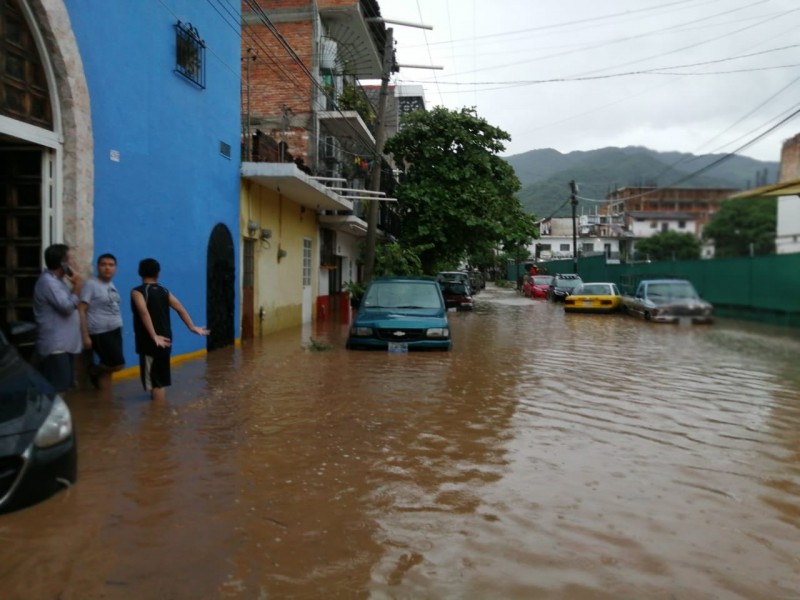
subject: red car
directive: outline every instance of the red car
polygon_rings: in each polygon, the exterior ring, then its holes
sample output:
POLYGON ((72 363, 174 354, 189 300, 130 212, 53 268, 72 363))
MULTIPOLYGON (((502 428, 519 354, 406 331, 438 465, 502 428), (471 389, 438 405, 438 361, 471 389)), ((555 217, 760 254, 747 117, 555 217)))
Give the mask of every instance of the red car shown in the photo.
POLYGON ((454 308, 458 311, 473 310, 473 301, 469 285, 456 281, 441 281, 440 285, 445 302, 446 308, 454 308))
POLYGON ((523 292, 525 296, 536 298, 546 298, 548 291, 553 279, 553 275, 533 275, 523 286, 523 292))

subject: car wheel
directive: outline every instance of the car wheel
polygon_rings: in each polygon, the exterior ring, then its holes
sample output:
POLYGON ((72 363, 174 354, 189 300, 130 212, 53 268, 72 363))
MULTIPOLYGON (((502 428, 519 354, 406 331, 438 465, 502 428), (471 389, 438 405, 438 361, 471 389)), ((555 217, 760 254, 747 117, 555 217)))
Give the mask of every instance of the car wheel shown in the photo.
POLYGON ((644 319, 647 321, 649 321, 653 318, 652 317, 649 311, 645 311, 644 314, 644 319))

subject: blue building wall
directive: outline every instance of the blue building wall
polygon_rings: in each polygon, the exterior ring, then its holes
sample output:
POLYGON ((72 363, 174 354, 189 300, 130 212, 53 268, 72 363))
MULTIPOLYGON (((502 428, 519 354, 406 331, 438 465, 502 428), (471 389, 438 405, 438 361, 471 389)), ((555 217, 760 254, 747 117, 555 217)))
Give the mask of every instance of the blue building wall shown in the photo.
MULTIPOLYGON (((200 0, 65 0, 89 85, 94 145, 95 186, 94 207, 94 257, 109 251, 118 257, 118 271, 115 282, 123 298, 125 354, 128 367, 136 364, 129 293, 140 281, 136 271, 141 258, 154 257, 162 264, 161 283, 180 299, 198 326, 206 324, 207 247, 212 229, 220 222, 230 230, 238 267, 240 156, 240 3, 225 3, 226 11, 200 0), (176 73, 176 24, 179 20, 195 27, 205 44, 205 89, 200 88, 176 73), (221 155, 220 142, 230 145, 230 158, 221 155)), ((189 332, 173 312, 173 357, 206 348, 206 340, 189 332)), ((239 272, 236 268, 234 336, 240 338, 239 272)))

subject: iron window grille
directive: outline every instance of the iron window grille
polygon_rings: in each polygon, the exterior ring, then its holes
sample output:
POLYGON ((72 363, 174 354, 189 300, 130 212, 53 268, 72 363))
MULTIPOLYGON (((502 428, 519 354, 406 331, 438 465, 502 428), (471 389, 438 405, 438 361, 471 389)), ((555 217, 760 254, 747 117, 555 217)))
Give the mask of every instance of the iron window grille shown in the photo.
POLYGON ((189 23, 178 21, 176 25, 176 65, 175 72, 184 77, 199 87, 205 90, 205 43, 201 38, 196 28, 189 23))

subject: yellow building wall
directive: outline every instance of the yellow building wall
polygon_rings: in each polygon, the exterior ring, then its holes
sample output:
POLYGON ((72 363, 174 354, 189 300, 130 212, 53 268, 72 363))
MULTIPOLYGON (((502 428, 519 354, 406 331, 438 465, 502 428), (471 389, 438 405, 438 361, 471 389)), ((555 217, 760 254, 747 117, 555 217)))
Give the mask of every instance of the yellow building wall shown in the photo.
MULTIPOLYGON (((261 229, 270 229, 273 235, 266 241, 257 240, 255 244, 254 302, 255 322, 255 335, 267 334, 286 328, 303 324, 302 302, 303 298, 303 238, 311 239, 311 270, 310 319, 315 318, 319 268, 318 231, 315 211, 302 206, 290 198, 249 181, 242 181, 240 208, 240 230, 244 236, 248 236, 248 221, 255 221, 261 229), (278 249, 286 251, 286 255, 278 261, 278 249), (259 318, 259 309, 263 309, 264 319, 259 318)), ((243 261, 244 251, 239 253, 243 261)), ((244 265, 240 264, 242 274, 244 265)))

